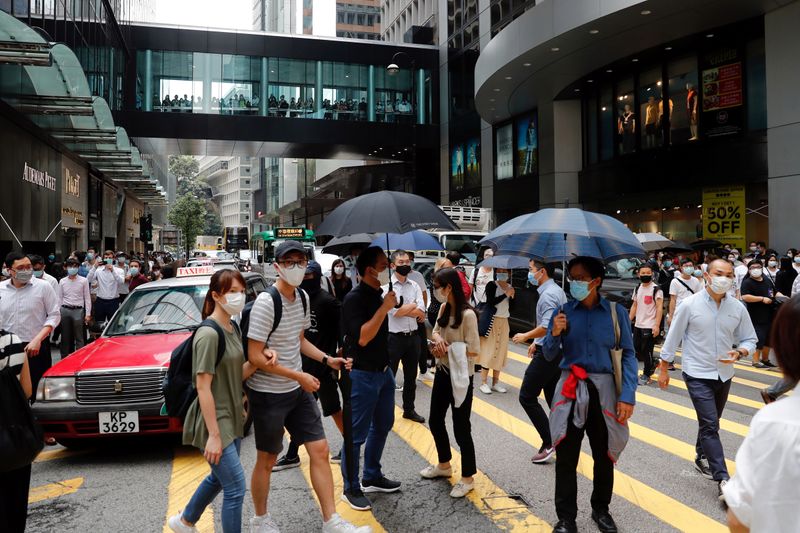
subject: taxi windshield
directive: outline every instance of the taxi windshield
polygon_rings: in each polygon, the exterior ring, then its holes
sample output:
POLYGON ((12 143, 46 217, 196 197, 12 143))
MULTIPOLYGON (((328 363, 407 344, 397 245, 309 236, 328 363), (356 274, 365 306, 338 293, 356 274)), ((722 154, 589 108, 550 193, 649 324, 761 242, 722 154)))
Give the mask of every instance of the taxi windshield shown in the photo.
POLYGON ((156 333, 180 330, 196 327, 201 321, 201 310, 208 287, 200 285, 169 287, 134 291, 130 294, 114 317, 105 333, 106 337, 130 334, 139 334, 156 333))

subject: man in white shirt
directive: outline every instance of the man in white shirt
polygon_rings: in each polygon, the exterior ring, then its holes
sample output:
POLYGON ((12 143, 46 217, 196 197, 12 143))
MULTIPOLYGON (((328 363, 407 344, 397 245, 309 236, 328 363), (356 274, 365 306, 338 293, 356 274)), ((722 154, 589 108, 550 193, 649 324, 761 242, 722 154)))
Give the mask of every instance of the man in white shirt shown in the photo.
POLYGON ((667 364, 673 361, 678 344, 682 342, 682 369, 686 386, 695 409, 699 425, 695 465, 701 475, 718 483, 720 499, 722 496, 722 489, 730 477, 725 462, 725 456, 719 436, 719 422, 726 403, 734 374, 733 362, 750 354, 755 350, 757 340, 756 333, 746 307, 726 294, 735 282, 733 267, 727 260, 717 259, 710 263, 705 274, 707 289, 685 299, 677 310, 670 330, 661 351, 659 386, 665 390, 669 383, 667 364))
POLYGON ((87 280, 90 284, 97 281, 97 296, 94 307, 94 319, 99 323, 109 320, 114 314, 120 305, 119 292, 119 285, 124 282, 124 274, 123 270, 114 266, 114 252, 111 250, 105 250, 103 257, 103 261, 102 265, 95 265, 89 273, 87 280))
POLYGON ((0 329, 13 333, 25 343, 25 352, 29 359, 32 385, 34 392, 44 372, 52 366, 52 362, 48 338, 53 329, 59 324, 60 319, 57 295, 49 283, 34 278, 32 264, 29 258, 18 252, 11 252, 6 256, 5 265, 11 277, 0 284, 0 329))
POLYGON ((669 327, 674 316, 675 311, 686 298, 701 291, 703 287, 701 281, 697 278, 693 276, 695 270, 692 259, 685 258, 681 262, 681 266, 680 275, 674 277, 669 288, 670 299, 667 320, 667 324, 669 327))
MULTIPOLYGON (((418 335, 420 339, 419 373, 418 378, 421 382, 423 380, 432 381, 434 377, 428 366, 430 355, 427 343, 427 328, 425 320, 418 322, 418 335)), ((411 251, 407 251, 412 269, 407 277, 419 285, 422 295, 425 310, 427 313, 428 305, 428 293, 425 279, 422 273, 414 269, 414 264, 415 254, 411 251)))
MULTIPOLYGON (((420 354, 420 348, 417 325, 425 320, 425 308, 420 286, 408 277, 411 271, 411 259, 405 250, 396 250, 390 257, 391 267, 394 271, 392 278, 392 288, 402 305, 389 311, 388 316, 389 331, 388 344, 389 361, 396 378, 401 359, 403 361, 404 381, 402 387, 396 387, 403 392, 403 417, 422 424, 426 420, 415 411, 415 383, 420 354)), ((384 295, 390 290, 388 284, 382 287, 384 295)))
POLYGON ((657 284, 653 282, 653 270, 649 263, 639 266, 638 274, 641 284, 634 290, 632 307, 629 313, 629 318, 634 325, 633 330, 633 338, 637 356, 643 363, 643 373, 639 378, 639 385, 646 385, 652 382, 651 377, 655 370, 653 359, 653 351, 655 339, 659 334, 663 310, 663 292, 657 284))
POLYGON ((38 255, 30 255, 28 256, 31 261, 33 269, 33 277, 46 282, 57 292, 58 288, 58 280, 54 277, 46 272, 44 259, 38 255))
POLYGON ((58 294, 61 307, 61 350, 62 358, 85 346, 85 337, 84 324, 91 323, 92 304, 88 280, 79 275, 79 261, 74 258, 69 258, 66 262, 67 276, 60 280, 58 294))

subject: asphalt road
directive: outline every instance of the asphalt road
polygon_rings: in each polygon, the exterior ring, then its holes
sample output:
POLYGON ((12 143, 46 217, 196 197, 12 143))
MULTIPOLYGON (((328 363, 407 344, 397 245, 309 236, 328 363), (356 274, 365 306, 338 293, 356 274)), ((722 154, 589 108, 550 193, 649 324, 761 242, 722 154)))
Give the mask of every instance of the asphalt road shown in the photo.
MULTIPOLYGON (((383 461, 385 475, 404 483, 400 494, 373 495, 373 512, 359 513, 339 502, 338 510, 359 524, 372 524, 375 530, 403 533, 434 532, 549 531, 556 519, 553 501, 554 465, 531 465, 529 458, 539 446, 538 436, 518 403, 518 387, 525 370, 524 348, 510 344, 510 358, 502 378, 509 393, 486 396, 476 390, 472 419, 479 473, 477 490, 467 499, 450 499, 448 480, 423 481, 418 472, 437 456, 427 427, 400 418, 399 409, 394 431, 390 434, 383 461)), ((33 466, 29 532, 163 532, 166 517, 184 505, 207 469, 198 451, 180 445, 175 438, 107 440, 78 451, 49 446, 33 466)), ((694 472, 693 459, 697 425, 686 389, 681 387, 680 372, 673 372, 671 388, 661 392, 656 385, 638 388, 636 410, 631 421, 631 439, 617 466, 611 511, 622 531, 636 532, 696 531, 704 533, 724 530, 724 514, 717 500, 717 486, 694 472)), ((270 501, 271 513, 283 532, 320 531, 322 521, 307 478, 307 457, 302 468, 273 473, 270 501)), ((736 376, 723 418, 721 436, 726 455, 732 465, 751 418, 761 404, 758 387, 776 382, 777 372, 753 369, 744 363, 737 365, 736 376)), ((591 451, 586 440, 579 470, 579 526, 582 531, 598 531, 590 518, 591 451)), ((198 526, 201 531, 220 531, 221 496, 198 526)), ((242 459, 247 476, 256 459, 252 435, 242 442, 242 459)), ((425 416, 429 410, 430 386, 418 381, 417 410, 425 416)), ((332 449, 337 450, 342 440, 330 420, 324 424, 332 449)), ((248 487, 243 514, 245 525, 253 513, 248 487)), ((340 478, 338 464, 333 466, 335 480, 340 478)))

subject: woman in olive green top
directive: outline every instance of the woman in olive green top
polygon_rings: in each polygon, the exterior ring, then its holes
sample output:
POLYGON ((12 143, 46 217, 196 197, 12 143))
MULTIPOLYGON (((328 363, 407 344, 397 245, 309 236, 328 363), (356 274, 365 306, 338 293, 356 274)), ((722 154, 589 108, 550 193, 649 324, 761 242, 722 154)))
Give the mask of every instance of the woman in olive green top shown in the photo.
POLYGON ((225 352, 217 365, 218 335, 214 328, 203 326, 198 329, 193 339, 193 375, 198 397, 190 407, 184 421, 183 442, 201 449, 211 468, 211 474, 203 480, 183 512, 171 517, 167 523, 173 531, 181 533, 196 532, 194 525, 219 492, 223 490, 222 523, 224 533, 240 533, 242 507, 245 491, 245 475, 239 458, 240 444, 243 434, 242 390, 243 372, 250 371, 249 364, 245 364, 239 331, 231 321, 231 316, 241 313, 245 299, 245 281, 237 270, 220 270, 212 276, 202 311, 203 318, 211 317, 221 327, 225 336, 225 352))

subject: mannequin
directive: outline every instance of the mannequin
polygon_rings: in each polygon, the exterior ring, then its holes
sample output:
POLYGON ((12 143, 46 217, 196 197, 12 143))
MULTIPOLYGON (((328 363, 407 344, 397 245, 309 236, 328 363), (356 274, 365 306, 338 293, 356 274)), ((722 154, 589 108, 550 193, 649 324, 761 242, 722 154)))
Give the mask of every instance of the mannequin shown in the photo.
POLYGON ((622 153, 632 153, 635 149, 636 121, 635 115, 632 110, 630 104, 625 104, 624 109, 618 120, 618 132, 622 137, 622 153))
POLYGON ((660 103, 657 105, 655 96, 649 96, 645 109, 645 148, 652 148, 656 146, 657 127, 660 122, 660 112, 659 114, 660 103))
POLYGON ((693 84, 686 83, 687 95, 687 113, 689 118, 690 132, 691 136, 689 140, 698 140, 698 94, 693 84))
MULTIPOLYGON (((658 129, 662 129, 662 126, 664 118, 664 111, 663 100, 660 100, 658 106, 658 121, 657 123, 658 129)), ((674 105, 672 99, 668 99, 669 113, 669 117, 673 117, 673 109, 674 105)), ((665 144, 669 144, 671 141, 670 132, 669 128, 666 132, 662 132, 665 136, 665 144)))

